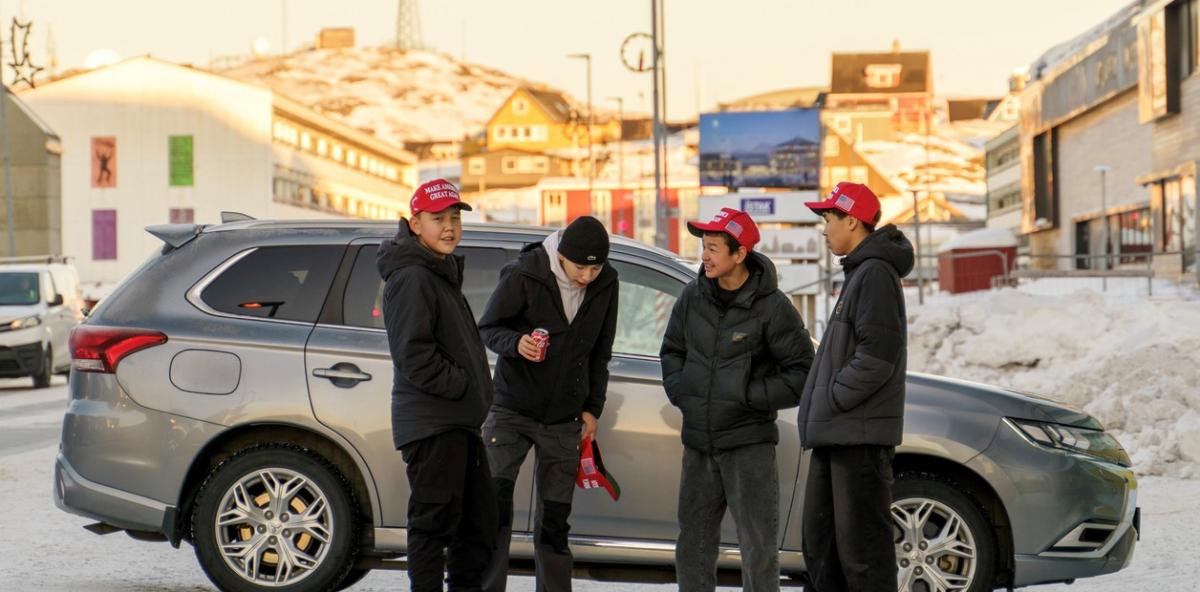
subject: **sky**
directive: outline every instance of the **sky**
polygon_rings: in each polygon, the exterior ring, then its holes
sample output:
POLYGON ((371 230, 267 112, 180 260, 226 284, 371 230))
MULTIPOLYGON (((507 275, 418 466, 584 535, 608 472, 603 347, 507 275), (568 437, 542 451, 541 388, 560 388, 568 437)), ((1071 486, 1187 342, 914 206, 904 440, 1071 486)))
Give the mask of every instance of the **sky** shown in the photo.
MULTIPOLYGON (((897 39, 903 48, 932 50, 935 92, 944 96, 1001 96, 1007 89, 1008 75, 1057 44, 1102 21, 1131 0, 665 0, 668 115, 672 120, 715 109, 717 102, 790 87, 828 85, 831 51, 887 51, 897 39)), ((92 52, 108 48, 123 57, 148 54, 167 60, 204 66, 216 57, 249 53, 256 39, 265 38, 273 52, 310 43, 322 27, 355 27, 359 45, 381 45, 394 40, 398 0, 0 0, 0 22, 7 23, 18 13, 34 23, 29 49, 38 65, 48 65, 48 34, 52 33, 60 69, 81 67, 92 52)), ((594 103, 614 108, 614 97, 623 97, 627 110, 650 111, 650 75, 631 72, 622 65, 619 48, 628 34, 650 31, 650 0, 418 0, 425 42, 439 51, 563 89, 580 98, 586 98, 586 71, 583 61, 567 59, 569 53, 592 54, 594 103)))

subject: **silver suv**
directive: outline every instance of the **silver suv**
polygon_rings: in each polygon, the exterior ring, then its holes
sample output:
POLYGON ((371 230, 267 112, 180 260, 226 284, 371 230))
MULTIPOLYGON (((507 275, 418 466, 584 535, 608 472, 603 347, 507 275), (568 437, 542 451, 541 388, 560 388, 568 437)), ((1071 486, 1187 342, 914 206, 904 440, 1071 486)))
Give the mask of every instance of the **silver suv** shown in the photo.
MULTIPOLYGON (((401 457, 392 446, 390 419, 391 364, 381 313, 381 282, 375 267, 376 245, 394 233, 396 225, 370 222, 284 222, 241 220, 214 226, 171 225, 149 228, 165 245, 105 300, 72 336, 71 399, 55 469, 54 497, 60 509, 97 519, 93 532, 127 531, 134 537, 192 544, 204 571, 221 590, 324 590, 348 587, 372 569, 401 567, 405 544, 407 489, 401 457)), ((1135 477, 1123 448, 1089 415, 1040 398, 943 378, 914 374, 909 377, 904 442, 895 455, 895 541, 903 591, 977 590, 1065 581, 1115 572, 1130 562, 1138 529, 1135 477)), ((620 312, 606 411, 600 430, 608 467, 623 486, 619 503, 592 489, 577 492, 571 542, 579 569, 599 578, 668 579, 674 559, 681 417, 662 391, 657 351, 673 302, 697 271, 668 253, 616 236, 610 261, 620 271, 620 312)), ((545 229, 469 225, 459 250, 467 259, 464 291, 474 310, 481 312, 504 264, 514 259, 522 246, 545 237, 545 229)), ((780 420, 780 555, 785 578, 804 577, 800 535, 807 456, 801 454, 793 414, 780 420)), ((527 466, 517 487, 513 553, 515 563, 532 557, 532 470, 527 466)), ((721 564, 737 577, 736 531, 730 521, 723 526, 721 564)))

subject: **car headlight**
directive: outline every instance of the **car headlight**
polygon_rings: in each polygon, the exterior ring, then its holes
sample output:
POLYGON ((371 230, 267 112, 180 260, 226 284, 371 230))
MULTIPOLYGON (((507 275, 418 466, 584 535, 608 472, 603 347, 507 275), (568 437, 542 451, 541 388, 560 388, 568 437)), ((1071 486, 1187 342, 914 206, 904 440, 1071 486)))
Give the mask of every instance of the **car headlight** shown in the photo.
POLYGON ((9 323, 9 330, 17 330, 29 328, 40 325, 42 320, 36 316, 32 316, 21 319, 14 320, 9 323))
POLYGON ((1036 445, 1066 452, 1082 454, 1098 458, 1129 468, 1132 464, 1127 453, 1116 439, 1105 431, 1024 419, 1006 418, 1006 422, 1015 430, 1036 445))

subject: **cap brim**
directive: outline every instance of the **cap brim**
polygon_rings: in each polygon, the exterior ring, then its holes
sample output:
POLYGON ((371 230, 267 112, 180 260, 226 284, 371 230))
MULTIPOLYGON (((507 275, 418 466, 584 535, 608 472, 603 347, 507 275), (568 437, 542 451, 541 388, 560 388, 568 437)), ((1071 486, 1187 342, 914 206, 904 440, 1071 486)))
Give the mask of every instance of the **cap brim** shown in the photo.
POLYGON ((726 231, 724 228, 718 225, 710 223, 688 222, 687 227, 689 231, 693 236, 702 237, 705 232, 716 232, 721 233, 726 231))
POLYGON ((431 207, 420 211, 432 213, 438 213, 452 207, 457 207, 462 210, 473 211, 473 208, 465 202, 459 201, 455 201, 439 206, 441 207, 431 207))
POLYGON ((824 211, 837 209, 832 203, 826 202, 805 202, 805 206, 815 213, 819 214, 824 211))

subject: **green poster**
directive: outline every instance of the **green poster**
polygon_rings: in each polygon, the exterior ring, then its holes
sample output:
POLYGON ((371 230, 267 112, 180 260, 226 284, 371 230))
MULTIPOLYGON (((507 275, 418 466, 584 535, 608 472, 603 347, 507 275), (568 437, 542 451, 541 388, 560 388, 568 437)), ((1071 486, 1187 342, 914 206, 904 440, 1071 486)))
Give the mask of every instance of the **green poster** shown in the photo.
POLYGON ((182 136, 169 136, 169 185, 182 187, 194 185, 193 164, 193 136, 189 135, 182 136))

